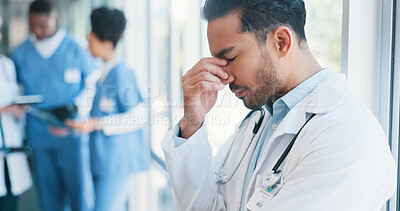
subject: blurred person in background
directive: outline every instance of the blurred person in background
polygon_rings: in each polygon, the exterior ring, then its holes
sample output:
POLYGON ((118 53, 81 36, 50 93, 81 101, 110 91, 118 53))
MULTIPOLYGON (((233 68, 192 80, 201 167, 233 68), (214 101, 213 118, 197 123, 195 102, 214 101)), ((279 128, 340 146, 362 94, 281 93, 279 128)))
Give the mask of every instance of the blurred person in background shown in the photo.
MULTIPOLYGON (((23 126, 22 115, 24 112, 24 106, 13 105, 13 101, 18 94, 18 89, 14 63, 8 58, 0 54, 0 137, 0 211, 17 211, 18 196, 27 190, 32 186, 32 181, 26 153, 18 149, 23 149, 23 126)), ((0 29, 2 25, 2 20, 0 16, 0 29)), ((0 42, 2 38, 2 34, 0 32, 0 42)))
POLYGON ((136 173, 147 169, 149 164, 149 145, 143 140, 142 128, 146 125, 142 121, 147 113, 143 100, 139 90, 134 71, 115 55, 115 48, 125 29, 126 21, 124 14, 119 10, 102 7, 92 11, 91 18, 92 30, 88 36, 89 48, 94 56, 101 58, 105 64, 102 69, 102 75, 97 84, 96 93, 90 114, 91 118, 86 121, 70 121, 66 124, 78 132, 90 133, 91 165, 95 190, 95 211, 120 211, 125 210, 132 176, 136 173))
MULTIPOLYGON (((94 93, 95 83, 98 78, 96 72, 97 66, 89 52, 83 48, 71 33, 58 27, 57 13, 49 1, 38 0, 32 2, 29 9, 29 25, 31 33, 29 37, 12 52, 11 56, 16 66, 18 82, 23 86, 26 95, 43 95, 44 102, 32 106, 36 111, 53 113, 58 112, 58 117, 77 117, 84 116, 86 111, 90 110, 91 101, 90 94, 94 93)), ((88 135, 68 133, 65 125, 55 125, 50 121, 28 112, 26 129, 28 145, 32 148, 35 172, 37 180, 40 203, 43 211, 60 211, 70 206, 73 211, 84 211, 93 209, 93 187, 89 164, 88 135)))

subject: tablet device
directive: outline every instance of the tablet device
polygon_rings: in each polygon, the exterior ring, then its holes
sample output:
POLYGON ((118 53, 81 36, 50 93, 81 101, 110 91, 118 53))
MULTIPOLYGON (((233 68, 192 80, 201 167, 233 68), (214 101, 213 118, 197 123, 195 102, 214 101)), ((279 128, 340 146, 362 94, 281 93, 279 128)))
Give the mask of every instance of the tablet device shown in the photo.
POLYGON ((50 109, 43 110, 32 108, 30 109, 29 113, 44 120, 49 124, 55 127, 66 127, 64 123, 67 119, 75 119, 78 115, 78 110, 76 106, 72 104, 68 104, 70 105, 66 105, 50 109))
POLYGON ((43 102, 43 96, 41 95, 23 95, 19 96, 16 96, 12 104, 17 105, 21 105, 32 104, 39 103, 43 102))

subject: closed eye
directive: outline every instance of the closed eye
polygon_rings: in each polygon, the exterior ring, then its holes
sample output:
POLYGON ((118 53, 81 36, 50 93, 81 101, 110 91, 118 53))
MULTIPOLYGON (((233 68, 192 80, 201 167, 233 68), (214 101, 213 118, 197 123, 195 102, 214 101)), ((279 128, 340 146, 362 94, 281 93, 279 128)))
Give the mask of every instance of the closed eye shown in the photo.
POLYGON ((227 63, 230 63, 234 61, 236 57, 230 59, 228 58, 225 59, 229 62, 227 63))

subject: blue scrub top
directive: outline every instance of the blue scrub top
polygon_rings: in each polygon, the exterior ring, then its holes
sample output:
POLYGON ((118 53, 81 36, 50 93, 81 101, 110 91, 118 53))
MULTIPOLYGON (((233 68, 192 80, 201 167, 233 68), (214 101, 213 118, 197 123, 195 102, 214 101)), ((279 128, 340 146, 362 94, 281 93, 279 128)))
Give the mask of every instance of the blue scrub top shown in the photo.
MULTIPOLYGON (((91 164, 93 175, 129 175, 147 169, 149 164, 149 147, 148 142, 144 140, 142 129, 123 134, 107 136, 101 131, 95 131, 90 134, 91 164)), ((136 78, 134 72, 121 62, 112 69, 102 83, 98 83, 92 109, 90 115, 93 117, 106 119, 107 115, 124 113, 143 101, 138 88, 136 78), (109 103, 106 110, 100 104, 105 101, 109 103)), ((137 124, 137 122, 129 121, 125 124, 137 124)), ((118 121, 120 120, 111 118, 107 121, 118 121)))
POLYGON ((68 31, 60 45, 51 57, 47 59, 42 57, 36 49, 32 42, 29 38, 15 49, 11 54, 11 58, 15 61, 18 82, 22 83, 25 90, 25 94, 29 95, 38 94, 43 95, 45 102, 38 104, 34 104, 35 107, 43 109, 49 109, 62 106, 68 103, 73 103, 73 101, 80 93, 84 87, 84 79, 91 73, 98 68, 87 50, 84 50, 78 43, 68 31))
MULTIPOLYGON (((74 103, 74 99, 85 89, 85 78, 97 68, 97 64, 91 56, 88 51, 82 48, 71 34, 67 32, 64 38, 57 49, 50 58, 43 58, 37 50, 32 42, 29 38, 15 49, 11 54, 11 58, 15 61, 18 82, 22 84, 26 95, 42 95, 44 98, 44 102, 39 104, 32 105, 39 109, 50 109, 74 103)), ((76 134, 72 134, 64 138, 58 138, 52 135, 49 131, 49 124, 45 121, 28 113, 26 126, 28 143, 33 147, 38 148, 43 148, 61 146, 67 140, 81 138, 76 134)))

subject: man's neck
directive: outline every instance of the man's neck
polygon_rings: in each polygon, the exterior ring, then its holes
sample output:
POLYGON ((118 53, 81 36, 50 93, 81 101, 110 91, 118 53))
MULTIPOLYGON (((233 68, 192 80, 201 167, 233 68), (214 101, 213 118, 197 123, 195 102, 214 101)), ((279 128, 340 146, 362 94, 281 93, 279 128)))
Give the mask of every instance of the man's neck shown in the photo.
POLYGON ((293 89, 316 73, 323 69, 322 68, 310 51, 308 47, 301 50, 296 57, 298 61, 294 61, 291 66, 289 71, 286 72, 291 73, 287 75, 287 82, 284 90, 284 94, 285 94, 289 92, 293 89))

